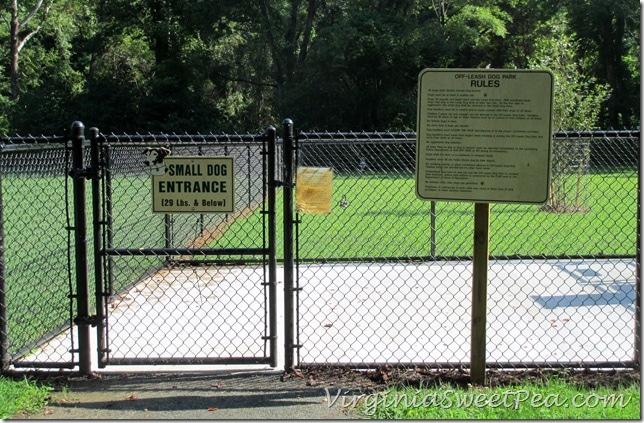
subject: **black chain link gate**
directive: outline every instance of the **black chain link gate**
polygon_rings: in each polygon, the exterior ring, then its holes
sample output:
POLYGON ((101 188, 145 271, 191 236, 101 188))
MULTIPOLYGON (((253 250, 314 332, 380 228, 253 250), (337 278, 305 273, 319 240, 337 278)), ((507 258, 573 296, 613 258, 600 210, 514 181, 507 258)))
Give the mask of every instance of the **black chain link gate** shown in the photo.
POLYGON ((99 366, 139 364, 265 364, 276 366, 276 326, 275 191, 275 130, 271 127, 264 135, 150 136, 113 136, 91 132, 92 155, 99 163, 97 179, 93 185, 94 211, 95 268, 97 315, 88 322, 97 326, 99 357, 99 366), (174 214, 152 214, 150 162, 145 154, 160 149, 167 151, 170 157, 233 157, 235 174, 230 176, 236 188, 234 212, 225 214, 190 213, 174 214), (247 226, 238 234, 235 224, 236 219, 245 218, 258 210, 259 217, 250 231, 247 226))

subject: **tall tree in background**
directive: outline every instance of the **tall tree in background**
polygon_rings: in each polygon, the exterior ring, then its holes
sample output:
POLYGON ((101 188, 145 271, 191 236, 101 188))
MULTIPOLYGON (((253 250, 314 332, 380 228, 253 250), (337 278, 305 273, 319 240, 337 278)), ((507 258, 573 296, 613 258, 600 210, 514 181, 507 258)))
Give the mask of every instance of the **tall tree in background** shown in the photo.
POLYGON ((552 38, 548 25, 542 25, 558 13, 562 7, 559 0, 504 0, 497 2, 500 10, 507 14, 507 19, 504 24, 508 37, 494 37, 491 41, 491 68, 513 68, 524 69, 528 67, 528 59, 533 56, 538 42, 552 38))
POLYGON ((274 77, 277 89, 278 113, 283 113, 284 100, 292 86, 297 74, 303 66, 307 58, 320 1, 316 0, 283 0, 279 1, 259 0, 258 5, 264 33, 266 37, 274 68, 274 77))
MULTIPOLYGON (((535 44, 534 55, 528 59, 529 67, 537 69, 548 69, 554 74, 554 85, 553 130, 590 130, 594 129, 604 101, 608 98, 610 90, 606 84, 598 83, 591 70, 592 60, 579 55, 575 40, 567 33, 566 14, 562 12, 552 19, 541 24, 540 32, 550 35, 540 38, 535 44)), ((552 145, 552 162, 549 200, 540 210, 554 212, 587 212, 585 178, 590 163, 591 145, 588 140, 560 140, 552 145)))
MULTIPOLYGON (((96 42, 94 69, 87 95, 97 96, 97 89, 104 100, 100 106, 103 112, 93 114, 101 128, 139 129, 143 127, 155 131, 238 131, 241 126, 246 130, 263 130, 268 122, 274 124, 276 78, 259 2, 231 0, 207 1, 164 0, 110 0, 100 2, 96 9, 99 31, 96 42), (118 116, 122 111, 132 118, 118 116)), ((281 46, 280 36, 275 44, 281 46)))
POLYGON ((11 83, 11 91, 12 99, 17 100, 20 96, 20 79, 19 68, 20 54, 27 42, 39 32, 50 11, 53 1, 36 0, 32 5, 26 1, 19 4, 18 0, 10 0, 8 5, 9 21, 9 34, 10 38, 9 43, 9 72, 11 83), (37 24, 33 24, 34 19, 38 21, 37 24))
POLYGON ((570 29, 578 43, 580 56, 594 57, 595 67, 594 71, 600 83, 607 83, 611 90, 611 94, 605 105, 600 122, 601 126, 618 128, 637 124, 639 103, 639 78, 633 76, 626 59, 639 49, 639 14, 640 6, 636 0, 582 0, 584 1, 572 0, 568 2, 568 14, 570 29))
POLYGON ((414 129, 417 74, 424 67, 468 67, 525 68, 545 42, 554 39, 546 23, 562 9, 568 14, 560 30, 572 40, 564 52, 583 62, 584 75, 575 74, 580 87, 608 86, 612 97, 603 102, 599 121, 586 126, 637 126, 639 114, 639 7, 633 0, 330 0, 19 0, 8 0, 2 10, 7 26, 0 26, 0 56, 7 71, 0 76, 0 131, 49 132, 77 119, 106 131, 255 131, 291 116, 301 129, 355 130, 414 129))
POLYGON ((502 7, 507 1, 491 0, 480 0, 475 2, 463 0, 444 1, 440 3, 450 3, 449 7, 434 8, 438 13, 444 33, 444 41, 452 52, 453 58, 449 66, 457 68, 473 68, 484 67, 488 65, 502 67, 504 63, 492 63, 494 59, 493 48, 494 44, 497 40, 504 39, 509 35, 508 27, 512 20, 510 13, 502 7))
POLYGON ((308 129, 325 129, 340 130, 359 129, 363 130, 390 129, 411 129, 414 115, 416 78, 422 64, 423 42, 429 42, 430 30, 423 35, 420 25, 427 17, 415 1, 359 0, 344 8, 327 9, 323 16, 325 25, 316 28, 316 36, 310 47, 309 59, 294 82, 295 88, 287 99, 287 109, 291 110, 294 118, 308 129))

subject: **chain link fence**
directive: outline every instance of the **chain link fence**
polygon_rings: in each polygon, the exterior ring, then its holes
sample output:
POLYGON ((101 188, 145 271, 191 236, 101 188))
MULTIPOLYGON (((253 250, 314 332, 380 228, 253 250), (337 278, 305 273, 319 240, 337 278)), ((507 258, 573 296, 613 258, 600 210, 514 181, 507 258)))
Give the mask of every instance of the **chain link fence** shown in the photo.
MULTIPOLYGON (((265 363, 275 326, 266 312, 275 312, 266 263, 267 217, 265 149, 260 136, 145 135, 100 135, 99 208, 87 206, 88 218, 100 231, 88 235, 90 260, 102 263, 98 270, 89 262, 90 305, 95 319, 86 323, 108 323, 97 335, 100 365, 127 364, 265 363), (226 214, 152 214, 150 175, 143 164, 142 151, 149 147, 169 148, 175 156, 235 156, 235 213, 226 214)), ((327 215, 296 214, 295 348, 297 364, 372 366, 384 363, 446 367, 469 365, 473 204, 420 201, 414 193, 415 133, 299 133, 296 165, 333 168, 333 211, 327 215)), ((551 197, 545 206, 494 204, 491 211, 487 346, 489 367, 580 366, 632 367, 639 348, 639 305, 636 300, 637 266, 639 131, 554 133, 551 197)), ((14 137, 0 139, 0 330, 3 367, 75 368, 79 364, 76 332, 77 296, 73 234, 75 228, 68 137, 14 137)), ((280 236, 284 228, 278 227, 277 260, 284 257, 280 236)), ((94 187, 87 184, 87 199, 94 198, 94 187)), ((85 153, 86 163, 93 163, 88 149, 85 153)), ((282 166, 278 166, 275 177, 281 179, 282 166)), ((281 203, 285 189, 276 198, 281 203)))
POLYGON ((2 345, 3 371, 9 362, 18 362, 21 357, 38 352, 46 340, 50 346, 48 352, 33 359, 31 365, 37 366, 39 361, 48 361, 47 365, 62 368, 74 367, 75 358, 72 353, 77 343, 73 337, 62 341, 54 338, 60 331, 71 328, 75 304, 72 282, 73 263, 70 259, 71 240, 69 229, 73 224, 73 211, 68 208, 71 191, 67 176, 70 165, 70 155, 64 137, 13 137, 0 139, 0 291, 0 338, 2 345))
POLYGON ((75 369, 98 350, 98 364, 145 364, 268 363, 274 356, 271 343, 275 326, 268 315, 277 311, 269 305, 270 278, 266 264, 269 253, 267 243, 267 135, 108 135, 95 132, 83 144, 84 169, 72 162, 73 137, 1 138, 0 161, 1 224, 0 327, 3 372, 10 368, 75 369), (152 213, 151 177, 144 153, 150 148, 168 148, 174 157, 233 157, 234 211, 228 214, 152 213), (75 177, 93 182, 84 186, 88 233, 80 235, 88 250, 87 263, 78 262, 75 234, 79 229, 74 208, 75 177), (83 283, 78 278, 85 265, 87 269, 85 302, 89 303, 90 315, 83 315, 78 299, 83 283), (91 341, 84 343, 82 333, 91 325, 91 341), (96 160, 91 152, 92 143, 99 145, 96 160), (245 220, 246 226, 233 227, 237 219, 245 220))
MULTIPOLYGON (((469 203, 420 201, 414 194, 415 133, 351 133, 299 133, 298 138, 298 166, 329 167, 334 171, 332 212, 327 215, 298 214, 297 359, 301 365, 316 364, 375 366, 384 363, 458 368, 469 364, 471 311, 473 227, 474 205, 469 203)), ((550 200, 544 205, 495 204, 491 206, 487 342, 487 365, 499 367, 631 365, 639 340, 636 336, 636 251, 637 241, 639 132, 560 132, 554 134, 550 200)))

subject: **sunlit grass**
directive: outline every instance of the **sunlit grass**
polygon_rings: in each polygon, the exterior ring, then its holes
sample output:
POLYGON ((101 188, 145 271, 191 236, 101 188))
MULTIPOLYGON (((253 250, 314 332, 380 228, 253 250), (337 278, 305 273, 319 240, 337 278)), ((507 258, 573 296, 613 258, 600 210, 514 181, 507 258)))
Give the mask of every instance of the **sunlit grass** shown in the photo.
MULTIPOLYGON (((333 181, 332 213, 324 215, 299 214, 299 256, 304 259, 337 258, 341 259, 386 257, 472 256, 474 204, 461 202, 437 202, 434 206, 434 220, 431 215, 431 202, 418 200, 415 195, 413 178, 396 175, 337 175, 333 181), (344 196, 349 204, 345 208, 338 206, 344 196)), ((618 255, 634 255, 636 243, 637 189, 637 174, 601 173, 584 176, 583 212, 557 213, 542 211, 540 205, 504 204, 492 204, 491 209, 490 236, 490 255, 495 256, 618 255)), ((260 210, 245 219, 238 219, 216 243, 218 247, 244 245, 238 235, 250 232, 247 227, 261 224, 260 210), (234 243, 228 237, 228 233, 235 234, 234 243)), ((282 196, 278 194, 277 221, 277 234, 283 234, 282 196)), ((278 256, 283 257, 282 243, 278 242, 278 256)))
POLYGON ((27 413, 36 411, 43 407, 49 397, 52 388, 29 380, 25 378, 21 380, 15 380, 8 378, 0 377, 0 419, 5 419, 13 417, 21 413, 27 413))
POLYGON ((518 386, 489 388, 485 387, 454 388, 448 385, 425 389, 391 389, 379 394, 366 395, 356 402, 357 410, 370 418, 379 419, 397 419, 432 420, 436 419, 469 420, 527 419, 532 420, 550 419, 563 420, 584 419, 641 419, 640 398, 640 384, 634 384, 620 388, 602 387, 587 389, 576 384, 554 379, 543 383, 526 383, 518 386))

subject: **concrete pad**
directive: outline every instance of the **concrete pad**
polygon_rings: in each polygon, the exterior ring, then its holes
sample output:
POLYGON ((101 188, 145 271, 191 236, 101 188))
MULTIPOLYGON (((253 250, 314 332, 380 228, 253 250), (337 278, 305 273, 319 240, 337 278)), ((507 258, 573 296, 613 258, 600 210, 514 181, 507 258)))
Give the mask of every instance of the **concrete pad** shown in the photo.
MULTIPOLYGON (((300 325, 301 361, 307 363, 358 363, 362 362, 469 363, 470 346, 472 262, 443 262, 422 264, 381 265, 377 264, 308 266, 300 269, 300 325)), ((497 261, 490 264, 488 276, 487 361, 520 363, 541 362, 595 362, 631 360, 634 342, 635 263, 631 260, 603 260, 585 261, 570 260, 566 261, 497 261)))
MULTIPOLYGON (((298 269, 299 291, 299 360, 305 364, 392 363, 440 363, 465 364, 469 363, 472 265, 467 261, 399 264, 358 264, 302 265, 298 269)), ((612 260, 520 260, 491 262, 488 276, 487 363, 586 363, 630 361, 633 353, 635 314, 635 261, 630 259, 612 260)), ((233 268, 209 266, 163 270, 137 283, 127 292, 109 302, 107 339, 111 358, 262 357, 269 352, 264 337, 267 320, 262 267, 233 268)), ((52 357, 69 355, 70 330, 34 351, 25 361, 46 361, 52 357)), ((278 269, 278 368, 283 366, 283 269, 278 269)), ((192 370, 214 370, 231 366, 212 365, 186 366, 136 366, 137 370, 172 371, 180 368, 192 370)), ((112 366, 106 369, 134 371, 133 366, 112 366)), ((237 368, 267 369, 267 365, 259 364, 237 368)))

